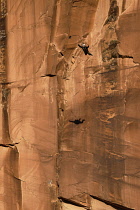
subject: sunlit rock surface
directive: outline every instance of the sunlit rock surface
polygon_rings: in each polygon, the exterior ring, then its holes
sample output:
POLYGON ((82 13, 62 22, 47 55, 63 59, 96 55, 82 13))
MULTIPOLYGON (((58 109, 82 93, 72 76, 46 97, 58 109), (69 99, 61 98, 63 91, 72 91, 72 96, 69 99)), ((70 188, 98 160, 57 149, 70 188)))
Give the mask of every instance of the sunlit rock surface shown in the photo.
POLYGON ((1 0, 0 33, 0 82, 1 88, 0 95, 1 99, 0 118, 0 149, 1 153, 0 188, 0 210, 81 210, 85 209, 102 210, 140 210, 140 202, 140 112, 140 43, 139 39, 140 33, 140 0, 28 0, 6 0, 1 0), (93 56, 85 55, 82 49, 77 46, 83 43, 89 45, 89 51, 93 56))

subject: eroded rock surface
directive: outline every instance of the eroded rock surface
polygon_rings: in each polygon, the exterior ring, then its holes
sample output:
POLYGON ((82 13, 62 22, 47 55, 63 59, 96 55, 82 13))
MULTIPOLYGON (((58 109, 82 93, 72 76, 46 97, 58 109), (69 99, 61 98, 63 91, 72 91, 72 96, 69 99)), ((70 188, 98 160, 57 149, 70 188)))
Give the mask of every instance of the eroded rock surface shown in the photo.
POLYGON ((1 161, 0 180, 1 178, 0 193, 0 210, 55 210, 80 210, 84 209, 103 210, 140 210, 140 144, 139 140, 140 134, 140 116, 139 112, 140 104, 140 49, 139 44, 140 0, 29 0, 8 0, 6 6, 6 1, 1 0, 0 33, 0 73, 1 95, 0 121, 1 139, 0 143, 1 161), (86 55, 78 45, 83 43, 89 44, 89 50, 94 56, 86 55))

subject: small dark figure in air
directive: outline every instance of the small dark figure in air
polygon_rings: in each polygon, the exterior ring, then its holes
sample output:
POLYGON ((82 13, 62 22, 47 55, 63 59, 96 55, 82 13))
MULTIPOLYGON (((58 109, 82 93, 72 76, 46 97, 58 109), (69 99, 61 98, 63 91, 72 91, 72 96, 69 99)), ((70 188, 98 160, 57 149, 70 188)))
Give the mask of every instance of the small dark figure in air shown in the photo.
POLYGON ((61 52, 60 51, 61 56, 63 56, 65 55, 61 52))
POLYGON ((69 122, 71 122, 75 124, 82 124, 85 120, 84 118, 82 121, 80 117, 79 119, 77 119, 73 121, 74 120, 69 120, 69 122))
POLYGON ((83 43, 84 44, 80 45, 78 44, 79 47, 82 48, 86 56, 87 54, 93 56, 89 51, 88 49, 89 47, 90 46, 83 43))
POLYGON ((46 76, 51 77, 55 77, 57 75, 50 74, 46 74, 46 76))
POLYGON ((40 77, 48 77, 46 76, 51 77, 55 77, 56 75, 51 74, 47 74, 40 77))

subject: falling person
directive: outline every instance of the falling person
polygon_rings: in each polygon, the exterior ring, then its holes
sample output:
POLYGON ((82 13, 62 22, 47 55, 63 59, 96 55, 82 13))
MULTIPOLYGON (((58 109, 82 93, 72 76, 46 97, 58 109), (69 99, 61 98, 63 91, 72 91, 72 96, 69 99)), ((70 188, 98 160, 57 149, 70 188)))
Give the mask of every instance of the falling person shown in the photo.
POLYGON ((89 49, 88 51, 89 45, 87 45, 83 43, 83 44, 80 45, 78 44, 79 47, 82 48, 82 49, 84 52, 86 56, 87 54, 93 56, 89 51, 89 49))

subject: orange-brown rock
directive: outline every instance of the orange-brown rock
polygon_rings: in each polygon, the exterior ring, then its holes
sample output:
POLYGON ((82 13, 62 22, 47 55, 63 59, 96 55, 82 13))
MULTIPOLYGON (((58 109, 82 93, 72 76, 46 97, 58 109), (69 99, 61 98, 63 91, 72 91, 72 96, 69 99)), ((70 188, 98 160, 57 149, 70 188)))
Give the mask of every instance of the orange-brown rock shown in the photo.
POLYGON ((0 149, 1 153, 0 188, 0 210, 82 210, 86 209, 99 210, 140 210, 140 204, 140 121, 139 111, 140 107, 140 44, 139 38, 140 34, 140 0, 27 0, 0 0, 0 84, 1 88, 0 95, 1 99, 0 118, 0 149), (84 54, 83 50, 78 45, 84 43, 89 46, 88 50, 93 56, 84 54))

